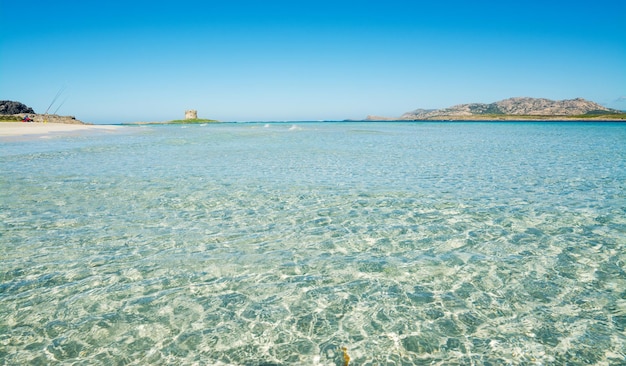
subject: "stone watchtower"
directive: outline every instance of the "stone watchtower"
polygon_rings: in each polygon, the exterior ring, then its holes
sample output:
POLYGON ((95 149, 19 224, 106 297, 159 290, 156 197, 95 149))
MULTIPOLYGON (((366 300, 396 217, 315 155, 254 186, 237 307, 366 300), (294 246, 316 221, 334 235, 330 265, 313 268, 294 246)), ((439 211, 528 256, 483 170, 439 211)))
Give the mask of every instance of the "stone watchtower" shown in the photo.
POLYGON ((186 110, 185 113, 185 118, 186 120, 191 119, 197 119, 197 110, 186 110))

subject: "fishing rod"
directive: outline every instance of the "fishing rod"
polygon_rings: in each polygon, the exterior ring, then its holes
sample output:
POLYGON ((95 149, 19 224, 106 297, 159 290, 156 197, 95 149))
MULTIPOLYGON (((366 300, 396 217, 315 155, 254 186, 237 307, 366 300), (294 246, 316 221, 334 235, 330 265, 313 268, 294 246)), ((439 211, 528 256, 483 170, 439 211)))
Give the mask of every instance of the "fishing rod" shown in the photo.
POLYGON ((68 97, 66 97, 55 110, 55 111, 52 113, 56 115, 58 111, 63 105, 66 101, 67 101, 68 97))
POLYGON ((63 86, 57 93, 55 97, 54 97, 52 101, 46 110, 45 113, 47 115, 49 110, 52 106, 57 100, 64 91, 66 88, 66 86, 63 86))

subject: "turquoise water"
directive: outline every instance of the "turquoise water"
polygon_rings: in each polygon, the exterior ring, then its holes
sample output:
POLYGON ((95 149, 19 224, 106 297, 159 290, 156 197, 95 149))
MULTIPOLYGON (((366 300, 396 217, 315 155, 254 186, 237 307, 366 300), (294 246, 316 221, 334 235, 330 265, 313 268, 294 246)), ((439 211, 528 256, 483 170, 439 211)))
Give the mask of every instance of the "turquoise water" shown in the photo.
POLYGON ((117 132, 0 142, 0 364, 146 365, 186 364, 227 365, 344 365, 344 347, 352 365, 587 365, 626 364, 626 123, 334 123, 330 122, 129 127, 117 132))

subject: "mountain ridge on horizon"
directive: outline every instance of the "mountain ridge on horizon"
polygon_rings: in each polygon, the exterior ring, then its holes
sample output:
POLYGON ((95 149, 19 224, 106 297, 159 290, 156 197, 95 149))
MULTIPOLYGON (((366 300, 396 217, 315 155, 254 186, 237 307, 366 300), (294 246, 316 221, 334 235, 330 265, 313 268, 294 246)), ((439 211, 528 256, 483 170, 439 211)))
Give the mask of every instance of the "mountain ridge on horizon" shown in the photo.
POLYGON ((490 103, 474 103, 458 104, 450 107, 438 109, 417 109, 403 114, 399 117, 394 118, 374 116, 368 116, 365 120, 410 120, 467 119, 472 120, 488 117, 492 119, 517 117, 538 118, 569 118, 579 116, 598 117, 604 115, 625 114, 625 112, 605 107, 597 103, 580 98, 557 100, 543 98, 521 97, 513 97, 490 103))

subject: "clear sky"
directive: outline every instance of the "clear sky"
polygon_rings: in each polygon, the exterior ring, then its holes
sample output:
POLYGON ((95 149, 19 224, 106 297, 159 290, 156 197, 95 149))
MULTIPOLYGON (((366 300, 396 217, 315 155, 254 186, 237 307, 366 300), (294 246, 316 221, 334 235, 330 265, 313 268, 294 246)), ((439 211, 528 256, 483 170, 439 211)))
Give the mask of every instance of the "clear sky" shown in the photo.
POLYGON ((0 0, 0 100, 17 100, 34 108, 37 113, 55 112, 95 123, 169 120, 183 117, 185 109, 197 109, 200 117, 225 121, 355 119, 370 115, 395 116, 417 108, 441 108, 461 103, 478 102, 490 103, 516 95, 554 99, 585 98, 613 108, 626 109, 626 0, 565 1, 535 0, 502 1, 304 0, 276 1, 223 0, 193 0, 161 1, 149 0, 63 1, 0 0))

